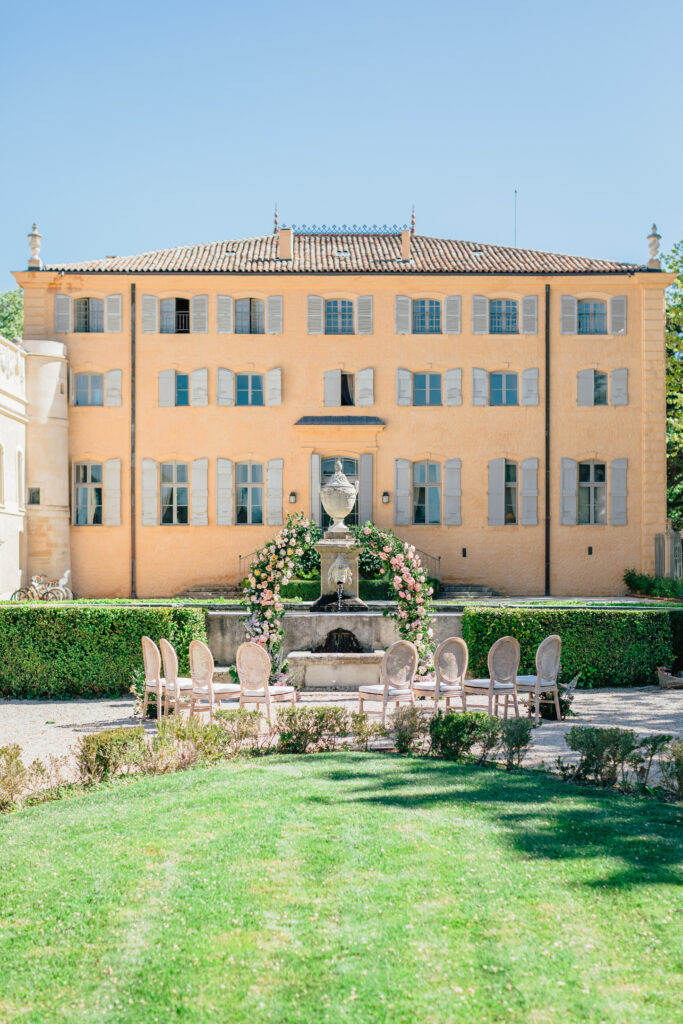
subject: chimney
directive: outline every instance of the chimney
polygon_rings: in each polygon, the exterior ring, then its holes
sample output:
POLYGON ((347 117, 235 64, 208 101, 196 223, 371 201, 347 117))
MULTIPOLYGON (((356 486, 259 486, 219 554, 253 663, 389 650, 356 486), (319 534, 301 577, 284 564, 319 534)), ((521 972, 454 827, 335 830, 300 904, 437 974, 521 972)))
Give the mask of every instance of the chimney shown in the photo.
POLYGON ((282 228, 278 231, 278 257, 282 260, 291 260, 293 257, 293 228, 282 228))
POLYGON ((411 257, 410 249, 411 247, 411 233, 409 229, 405 229, 401 231, 401 257, 403 261, 409 261, 411 257))

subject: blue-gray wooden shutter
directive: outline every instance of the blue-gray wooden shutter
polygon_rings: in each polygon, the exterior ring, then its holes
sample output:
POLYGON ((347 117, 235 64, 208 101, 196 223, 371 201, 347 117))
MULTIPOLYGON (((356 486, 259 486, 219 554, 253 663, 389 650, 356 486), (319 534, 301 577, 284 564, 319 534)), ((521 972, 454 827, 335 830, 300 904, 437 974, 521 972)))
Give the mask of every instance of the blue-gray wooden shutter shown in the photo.
POLYGON ((610 461, 610 525, 615 526, 627 525, 627 458, 620 458, 610 461))
POLYGON ((521 376, 521 404, 527 406, 538 406, 539 402, 539 372, 538 368, 527 368, 522 371, 521 376))
POLYGON ((358 499, 359 521, 362 524, 368 521, 372 521, 373 499, 373 455, 370 453, 360 455, 359 464, 359 488, 358 499))
POLYGON ((159 407, 171 407, 175 406, 176 392, 176 370, 164 370, 159 372, 158 377, 158 403, 159 407))
POLYGON ((489 376, 487 371, 481 368, 472 368, 472 405, 477 406, 487 406, 489 403, 489 376))
POLYGON ((105 406, 116 407, 122 405, 122 370, 118 369, 105 372, 105 406))
POLYGON ((619 368, 612 371, 610 375, 610 398, 612 406, 620 406, 628 404, 628 368, 619 368))
POLYGON ((266 302, 266 333, 271 334, 281 334, 283 329, 283 296, 268 296, 266 302))
POLYGON ((372 406, 374 403, 374 368, 366 368, 359 371, 356 376, 356 389, 355 402, 356 406, 372 406))
POLYGON ((266 521, 268 526, 279 526, 283 524, 283 458, 268 459, 266 470, 266 521))
POLYGON ((321 506, 320 501, 321 479, 321 457, 317 454, 311 454, 310 459, 310 519, 319 526, 321 525, 321 506))
POLYGON ((192 461, 191 470, 191 526, 208 526, 208 458, 200 458, 192 461))
POLYGON ((280 406, 282 401, 282 370, 279 366, 266 372, 266 406, 280 406))
POLYGON ((396 404, 400 406, 408 406, 412 405, 413 397, 413 377, 412 372, 406 369, 399 368, 396 372, 396 404))
POLYGON ((577 374, 577 406, 594 406, 594 370, 590 369, 588 370, 580 370, 577 374))
POLYGON ((72 301, 70 296, 62 294, 57 294, 54 298, 54 321, 55 325, 54 329, 56 333, 70 333, 72 330, 72 301))
POLYGON ((538 333, 538 299, 535 294, 530 296, 524 296, 521 301, 521 334, 534 335, 538 333))
POLYGON ((449 296, 445 298, 444 305, 444 318, 445 334, 450 335, 461 334, 461 298, 458 294, 457 296, 449 296))
POLYGON ((445 461, 444 466, 444 525, 449 526, 461 526, 461 459, 453 458, 445 461))
POLYGON ((626 333, 627 327, 627 296, 619 296, 611 298, 610 305, 610 333, 613 335, 622 335, 626 333))
POLYGON ((503 526, 505 522, 505 458, 498 458, 489 461, 488 466, 488 526, 503 526))
POLYGON ((411 462, 406 459, 394 459, 394 525, 401 526, 410 525, 412 516, 411 469, 411 462))
POLYGON ((141 504, 141 522, 143 526, 157 526, 159 522, 158 493, 157 479, 158 475, 158 466, 156 460, 144 458, 141 461, 141 481, 142 485, 141 504))
POLYGON ((307 302, 307 330, 309 335, 319 335, 323 333, 323 300, 321 296, 309 295, 307 302))
POLYGON ((191 333, 208 333, 208 295, 198 295, 191 298, 191 333))
POLYGON ((230 406, 234 405, 234 371, 224 368, 218 368, 217 373, 217 405, 222 406, 230 406))
POLYGON ((152 295, 142 295, 141 300, 141 328, 143 333, 159 333, 159 302, 157 297, 152 295))
POLYGON ((462 405, 462 370, 458 368, 446 370, 444 374, 444 404, 447 406, 458 406, 462 405))
POLYGON ((104 466, 104 526, 121 526, 121 460, 116 458, 106 460, 104 466))
POLYGON ((578 300, 573 296, 562 295, 561 298, 561 334, 574 335, 578 333, 578 300))
POLYGON ((410 297, 401 295, 395 296, 395 334, 411 334, 411 325, 412 301, 410 297))
POLYGON ((489 334, 489 299, 485 296, 474 295, 472 298, 472 334, 489 334))
POLYGON ((234 325, 234 301, 232 296, 222 295, 217 295, 217 333, 222 334, 229 334, 233 333, 234 325))
POLYGON ((122 330, 122 294, 108 295, 105 300, 105 331, 111 333, 120 333, 122 330))
POLYGON ((226 458, 216 458, 216 525, 223 526, 231 526, 233 522, 233 461, 226 458))
POLYGON ((369 335, 373 333, 373 295, 358 297, 356 303, 356 333, 360 335, 369 335))
POLYGON ((192 371, 191 376, 191 391, 190 404, 193 406, 208 406, 208 368, 202 368, 192 371))
POLYGON ((520 521, 523 526, 538 525, 538 472, 539 460, 535 458, 521 460, 521 510, 520 521))
POLYGON ((578 510, 578 461, 562 457, 561 462, 561 492, 560 525, 576 525, 578 510))
POLYGON ((324 372, 324 407, 337 407, 341 405, 341 370, 337 369, 324 372))

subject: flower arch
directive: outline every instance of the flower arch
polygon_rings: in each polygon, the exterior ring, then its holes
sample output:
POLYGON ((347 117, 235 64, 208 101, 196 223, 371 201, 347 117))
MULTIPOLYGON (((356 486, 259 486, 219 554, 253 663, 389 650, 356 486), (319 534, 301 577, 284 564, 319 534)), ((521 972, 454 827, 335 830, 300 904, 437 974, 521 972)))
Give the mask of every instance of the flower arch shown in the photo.
MULTIPOLYGON (((274 677, 279 676, 286 668, 282 652, 284 631, 281 623, 286 611, 280 589, 292 579, 319 534, 319 529, 301 514, 289 515, 284 528, 257 553, 243 586, 245 599, 249 613, 246 628, 248 638, 264 646, 272 660, 274 677)), ((433 631, 430 624, 430 616, 433 588, 414 547, 401 540, 390 530, 381 529, 369 522, 354 528, 354 533, 361 546, 361 553, 375 559, 383 578, 392 586, 397 608, 385 609, 384 614, 396 621, 400 636, 413 642, 419 654, 419 671, 424 674, 430 668, 433 649, 433 631)))

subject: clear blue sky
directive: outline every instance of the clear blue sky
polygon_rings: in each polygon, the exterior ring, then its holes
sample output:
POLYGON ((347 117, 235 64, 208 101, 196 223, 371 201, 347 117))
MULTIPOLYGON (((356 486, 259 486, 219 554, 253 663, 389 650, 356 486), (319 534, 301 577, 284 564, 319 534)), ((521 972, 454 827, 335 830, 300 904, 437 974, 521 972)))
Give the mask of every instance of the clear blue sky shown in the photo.
POLYGON ((414 201, 418 233, 506 244, 513 242, 513 190, 519 189, 517 241, 520 246, 636 261, 647 259, 645 236, 656 219, 666 249, 683 236, 680 184, 683 144, 678 115, 682 78, 683 3, 679 0, 576 0, 569 3, 498 0, 298 2, 137 0, 11 3, 0 2, 3 78, 0 105, 5 143, 1 169, 0 290, 14 286, 9 271, 26 267, 27 231, 38 220, 45 262, 79 260, 270 232, 276 199, 282 223, 391 223, 407 221, 414 201))

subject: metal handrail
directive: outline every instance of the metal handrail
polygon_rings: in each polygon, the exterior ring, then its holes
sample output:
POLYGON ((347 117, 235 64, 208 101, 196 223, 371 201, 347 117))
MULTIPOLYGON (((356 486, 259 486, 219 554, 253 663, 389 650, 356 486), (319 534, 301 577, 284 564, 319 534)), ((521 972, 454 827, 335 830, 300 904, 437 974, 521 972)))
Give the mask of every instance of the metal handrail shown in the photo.
POLYGON ((433 555, 415 547, 416 553, 420 556, 420 560, 423 566, 428 569, 429 574, 431 578, 436 579, 439 584, 441 583, 441 571, 440 566, 441 560, 441 556, 433 555))
POLYGON ((249 569, 259 552, 258 550, 255 550, 246 555, 240 555, 238 565, 238 585, 241 586, 243 580, 247 574, 249 569))

